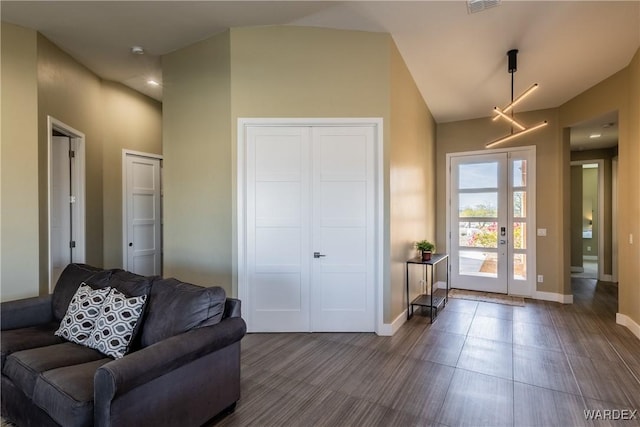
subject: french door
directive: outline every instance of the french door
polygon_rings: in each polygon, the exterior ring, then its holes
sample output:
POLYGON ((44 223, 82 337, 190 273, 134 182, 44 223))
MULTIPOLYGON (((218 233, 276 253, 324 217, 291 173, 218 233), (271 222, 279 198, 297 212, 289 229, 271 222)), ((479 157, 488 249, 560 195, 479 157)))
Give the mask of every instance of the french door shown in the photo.
POLYGON ((451 284, 453 288, 531 296, 535 283, 535 185, 535 150, 531 148, 504 152, 458 154, 449 156, 450 174, 450 220, 451 284))
POLYGON ((267 126, 247 127, 246 160, 246 256, 247 322, 251 332, 374 331, 375 327, 375 164, 375 142, 373 126, 267 126))

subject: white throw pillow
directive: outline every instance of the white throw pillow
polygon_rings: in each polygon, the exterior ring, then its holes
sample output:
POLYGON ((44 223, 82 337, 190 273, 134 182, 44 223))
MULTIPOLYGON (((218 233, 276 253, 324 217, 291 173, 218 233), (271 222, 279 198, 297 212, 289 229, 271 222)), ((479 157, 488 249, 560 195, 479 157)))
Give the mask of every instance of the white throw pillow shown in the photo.
POLYGON ((83 282, 76 291, 58 328, 54 334, 61 337, 78 344, 85 345, 91 334, 94 329, 96 320, 99 316, 103 304, 111 289, 108 287, 95 290, 83 282))
POLYGON ((107 355, 117 359, 123 357, 128 351, 133 337, 133 333, 143 311, 147 296, 128 297, 114 288, 112 288, 101 308, 100 313, 95 323, 95 327, 86 343, 88 347, 93 348, 107 355))

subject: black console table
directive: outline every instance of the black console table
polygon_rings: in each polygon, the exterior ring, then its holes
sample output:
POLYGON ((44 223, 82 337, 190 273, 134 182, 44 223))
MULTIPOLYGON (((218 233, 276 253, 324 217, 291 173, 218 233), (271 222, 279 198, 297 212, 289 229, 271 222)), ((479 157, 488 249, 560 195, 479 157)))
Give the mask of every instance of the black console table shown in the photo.
POLYGON ((448 294, 450 286, 449 281, 449 263, 448 254, 432 254, 431 259, 424 262, 420 256, 406 261, 406 279, 407 301, 407 319, 411 318, 414 310, 414 306, 427 307, 430 309, 430 320, 433 324, 434 312, 437 317, 438 308, 442 305, 444 307, 448 301, 448 294), (424 293, 422 293, 412 300, 410 298, 409 265, 415 264, 424 266, 424 293), (446 287, 444 290, 440 289, 434 290, 434 272, 436 265, 443 261, 445 261, 446 267, 446 287), (427 270, 430 269, 430 292, 427 292, 427 270))

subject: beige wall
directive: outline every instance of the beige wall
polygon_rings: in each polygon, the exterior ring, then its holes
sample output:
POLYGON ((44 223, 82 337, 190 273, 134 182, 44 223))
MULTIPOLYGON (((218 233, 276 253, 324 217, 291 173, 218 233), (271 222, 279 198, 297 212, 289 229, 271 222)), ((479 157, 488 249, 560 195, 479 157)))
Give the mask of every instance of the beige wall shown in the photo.
POLYGON ((562 127, 568 127, 611 111, 618 111, 619 123, 619 135, 618 156, 619 160, 618 179, 618 205, 617 209, 618 241, 619 313, 629 317, 640 326, 640 262, 640 196, 640 123, 640 50, 638 50, 628 67, 611 76, 563 105, 559 108, 562 127), (629 236, 633 234, 633 243, 630 243, 629 236))
POLYGON ((583 255, 594 256, 598 256, 598 243, 599 223, 600 219, 598 213, 598 170, 593 168, 583 169, 583 184, 582 191, 583 195, 582 204, 582 215, 581 228, 587 227, 588 218, 592 218, 592 237, 589 239, 583 239, 582 246, 582 251, 583 255))
POLYGON ((0 209, 0 292, 2 301, 37 296, 39 287, 38 256, 38 165, 37 104, 38 100, 36 67, 37 61, 36 32, 2 22, 1 27, 1 60, 0 177, 1 204, 0 209))
MULTIPOLYGON (((536 228, 547 228, 547 237, 537 237, 536 246, 537 275, 544 275, 544 283, 537 283, 537 291, 559 294, 568 294, 565 284, 563 264, 557 261, 563 257, 564 224, 561 220, 564 208, 563 197, 569 193, 558 189, 558 183, 562 182, 563 160, 564 156, 561 131, 558 124, 557 110, 550 109, 518 114, 515 117, 522 123, 535 124, 547 119, 549 125, 539 130, 504 144, 504 147, 536 146, 537 199, 536 204, 536 228)), ((437 243, 440 248, 447 248, 446 229, 446 153, 485 150, 485 144, 509 133, 508 126, 494 122, 489 118, 477 119, 439 124, 437 131, 437 206, 439 206, 437 220, 437 243)))
POLYGON ((164 83, 163 114, 164 192, 164 276, 174 276, 186 281, 206 286, 221 285, 231 294, 232 290, 232 181, 232 151, 230 109, 230 84, 229 31, 163 57, 163 79, 164 83))
MULTIPOLYGON (((233 125, 232 141, 235 166, 236 122, 239 117, 383 117, 384 180, 385 194, 389 194, 389 185, 390 95, 390 46, 392 42, 389 34, 334 30, 305 27, 265 27, 237 28, 231 30, 232 112, 231 118, 233 125)), ((392 293, 389 265, 389 223, 387 219, 384 231, 384 245, 385 261, 383 282, 384 292, 387 297, 392 293)), ((392 316, 390 300, 386 298, 384 306, 384 317, 387 322, 392 316)), ((389 218, 389 197, 385 198, 385 218, 389 218)), ((395 295, 402 291, 402 286, 394 283, 395 295)), ((235 176, 231 186, 236 186, 235 176)))
POLYGON ((98 266, 103 266, 106 260, 121 259, 120 242, 104 238, 105 228, 112 234, 113 221, 121 218, 121 196, 115 198, 121 166, 121 158, 114 164, 110 155, 125 148, 158 152, 161 146, 161 107, 159 103, 115 83, 104 82, 44 37, 34 32, 2 23, 3 104, 10 102, 11 108, 3 108, 2 115, 3 123, 12 123, 2 130, 2 183, 11 183, 11 191, 2 191, 2 248, 12 247, 10 256, 2 258, 3 300, 48 293, 48 145, 47 116, 52 117, 85 134, 86 208, 86 262, 98 266), (4 277, 11 278, 11 291, 4 292, 4 277), (14 97, 19 94, 22 101, 16 104, 14 97), (20 200, 11 200, 18 193, 20 200), (20 137, 16 132, 20 127, 20 137), (28 143, 33 136, 33 144, 28 143))
MULTIPOLYGON (((199 283, 223 285, 230 293, 237 293, 234 272, 237 232, 235 228, 236 204, 237 119, 243 117, 383 117, 384 126, 384 182, 386 198, 385 250, 387 261, 385 268, 385 321, 395 317, 403 310, 404 280, 401 274, 391 275, 389 268, 389 230, 393 223, 401 229, 402 212, 397 212, 395 219, 389 220, 390 202, 389 193, 401 200, 406 182, 398 173, 390 184, 390 144, 398 143, 417 153, 413 156, 404 155, 401 150, 396 150, 394 164, 396 170, 424 167, 434 160, 428 145, 433 143, 434 123, 388 34, 310 28, 273 26, 269 27, 235 28, 226 33, 163 57, 163 73, 165 83, 163 137, 165 160, 165 271, 199 283)), ((399 260, 405 256, 407 242, 433 232, 433 213, 426 212, 422 225, 410 226, 401 239, 399 260)), ((424 181, 416 184, 427 200, 435 194, 428 183, 429 174, 418 171, 424 181)))
MULTIPOLYGON (((405 261, 417 255, 414 245, 416 241, 425 239, 435 243, 436 239, 436 165, 435 146, 436 124, 429 110, 417 88, 396 46, 391 43, 391 88, 390 151, 390 187, 389 191, 390 209, 388 216, 390 224, 390 266, 391 282, 390 295, 385 295, 385 299, 390 306, 391 321, 406 309, 406 278, 405 261)), ((422 275, 421 266, 411 270, 411 297, 420 292, 419 279, 422 275)))
POLYGON ((122 201, 122 149, 151 154, 162 154, 162 123, 161 104, 157 101, 118 83, 102 81, 103 146, 103 199, 104 267, 123 267, 122 224, 123 210, 122 201))

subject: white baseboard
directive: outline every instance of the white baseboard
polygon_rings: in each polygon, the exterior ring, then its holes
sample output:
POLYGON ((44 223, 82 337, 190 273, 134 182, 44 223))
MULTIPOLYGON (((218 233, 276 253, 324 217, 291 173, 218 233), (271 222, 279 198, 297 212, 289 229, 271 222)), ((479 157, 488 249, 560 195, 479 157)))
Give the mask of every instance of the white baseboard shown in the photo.
POLYGON ((626 327, 640 340, 640 325, 628 316, 620 313, 616 313, 616 323, 626 327))
POLYGON ((556 302, 564 304, 573 304, 573 295, 568 295, 548 292, 536 291, 533 294, 532 298, 540 300, 556 302))
POLYGON ((396 317, 397 318, 391 322, 393 323, 384 323, 378 328, 377 335, 382 336, 390 336, 394 335, 407 320, 407 310, 404 310, 400 315, 396 317))
POLYGON ((603 274, 599 280, 609 282, 613 282, 613 276, 609 274, 603 274))
POLYGON ((442 281, 437 281, 435 284, 435 288, 438 289, 446 289, 446 282, 442 281))

